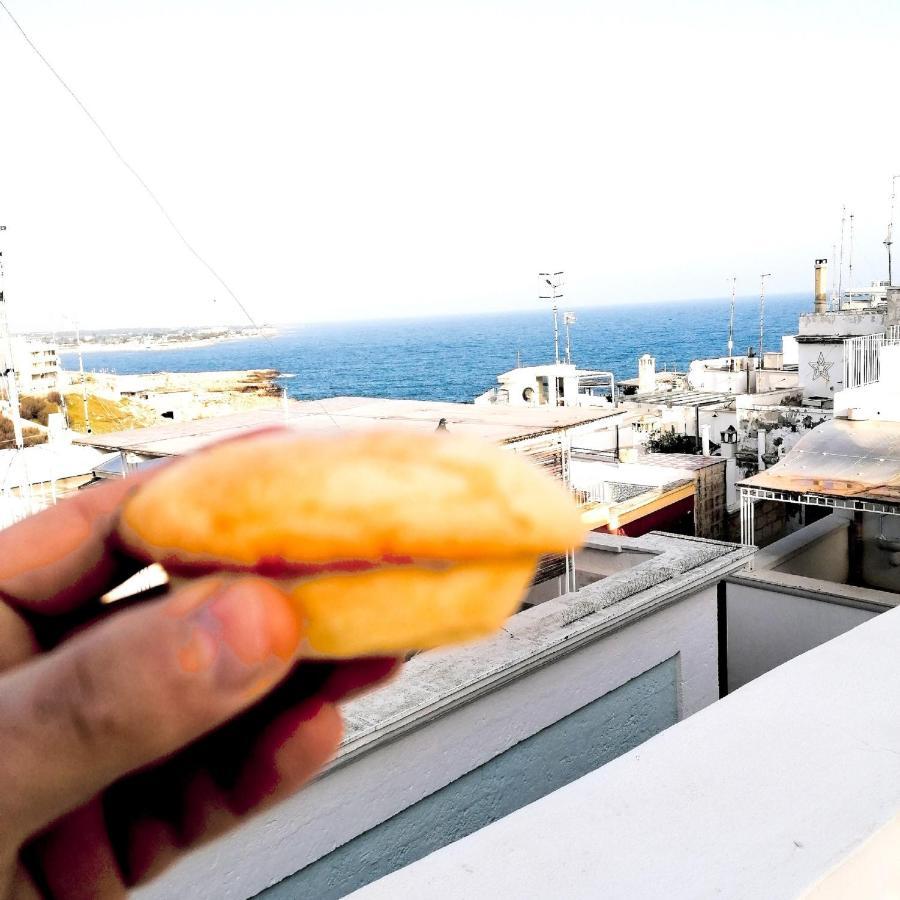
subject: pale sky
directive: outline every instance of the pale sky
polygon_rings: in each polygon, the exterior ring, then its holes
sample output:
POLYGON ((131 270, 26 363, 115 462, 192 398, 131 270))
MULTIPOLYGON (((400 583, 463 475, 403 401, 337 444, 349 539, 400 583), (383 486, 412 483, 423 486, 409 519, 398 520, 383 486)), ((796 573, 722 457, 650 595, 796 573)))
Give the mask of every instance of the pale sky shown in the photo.
MULTIPOLYGON (((535 272, 548 268, 568 271, 567 306, 725 295, 733 271, 741 294, 755 294, 761 271, 773 272, 769 292, 812 290, 813 258, 832 255, 844 202, 855 212, 854 284, 886 277, 885 247, 891 176, 900 173, 898 98, 900 4, 895 0, 732 2, 578 2, 263 0, 162 0, 141 4, 116 0, 5 0, 14 15, 154 190, 198 250, 216 267, 260 321, 289 322, 537 307, 535 272)), ((15 328, 65 327, 64 312, 90 327, 242 321, 232 301, 178 241, 156 209, 0 10, 0 209, 11 320, 15 328)))

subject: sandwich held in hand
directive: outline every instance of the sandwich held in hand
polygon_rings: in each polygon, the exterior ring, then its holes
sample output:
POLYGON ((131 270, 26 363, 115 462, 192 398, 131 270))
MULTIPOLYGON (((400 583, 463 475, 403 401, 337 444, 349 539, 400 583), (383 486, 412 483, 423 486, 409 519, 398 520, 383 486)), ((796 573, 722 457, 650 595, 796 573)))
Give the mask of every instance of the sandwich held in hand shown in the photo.
POLYGON ((475 639, 496 630, 517 608, 532 579, 539 555, 563 552, 581 542, 583 529, 575 502, 560 483, 516 453, 452 434, 373 431, 315 437, 282 430, 219 445, 169 465, 138 489, 123 510, 118 532, 127 550, 143 559, 161 563, 173 577, 223 572, 252 572, 276 580, 296 601, 306 622, 311 655, 333 658, 406 652, 475 639))

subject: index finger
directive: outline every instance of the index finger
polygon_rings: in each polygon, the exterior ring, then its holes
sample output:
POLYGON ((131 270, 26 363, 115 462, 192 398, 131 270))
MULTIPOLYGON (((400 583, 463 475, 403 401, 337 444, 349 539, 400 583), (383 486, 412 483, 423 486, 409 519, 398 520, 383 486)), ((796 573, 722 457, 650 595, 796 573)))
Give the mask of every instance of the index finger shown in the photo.
POLYGON ((119 581, 126 567, 126 558, 114 549, 110 540, 118 518, 118 511, 126 497, 157 471, 155 466, 123 479, 110 479, 107 483, 91 487, 61 501, 56 505, 0 532, 0 593, 12 606, 41 615, 55 615, 71 611, 87 600, 94 600, 119 581))

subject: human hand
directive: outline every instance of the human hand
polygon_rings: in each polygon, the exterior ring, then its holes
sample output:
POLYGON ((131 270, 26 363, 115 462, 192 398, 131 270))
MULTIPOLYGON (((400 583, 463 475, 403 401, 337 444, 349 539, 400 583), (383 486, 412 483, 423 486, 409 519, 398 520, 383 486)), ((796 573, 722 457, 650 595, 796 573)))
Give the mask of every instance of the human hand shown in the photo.
POLYGON ((339 745, 342 725, 336 703, 387 678, 399 663, 393 659, 367 659, 338 664, 296 662, 303 627, 287 597, 271 584, 255 577, 206 577, 161 598, 104 608, 97 599, 141 566, 117 551, 112 536, 121 502, 150 472, 89 489, 0 533, 0 898, 48 896, 67 898, 122 896, 129 887, 151 878, 186 851, 232 827, 258 809, 295 791, 325 764, 339 745))

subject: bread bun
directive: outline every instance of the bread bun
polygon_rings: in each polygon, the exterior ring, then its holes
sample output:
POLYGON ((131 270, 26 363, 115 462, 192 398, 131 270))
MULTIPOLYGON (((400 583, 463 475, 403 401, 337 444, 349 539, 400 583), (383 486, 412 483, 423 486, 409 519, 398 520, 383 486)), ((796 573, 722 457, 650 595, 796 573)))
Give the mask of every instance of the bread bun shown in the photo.
POLYGON ((119 538, 134 556, 163 564, 172 575, 194 575, 215 570, 254 572, 277 580, 296 599, 306 623, 312 655, 338 657, 405 652, 473 639, 494 631, 517 607, 542 554, 564 551, 580 543, 583 529, 575 502, 559 483, 514 452, 450 434, 382 430, 312 437, 286 430, 223 443, 168 465, 138 489, 124 507, 119 526, 119 538))

